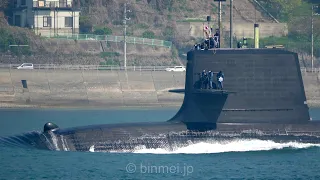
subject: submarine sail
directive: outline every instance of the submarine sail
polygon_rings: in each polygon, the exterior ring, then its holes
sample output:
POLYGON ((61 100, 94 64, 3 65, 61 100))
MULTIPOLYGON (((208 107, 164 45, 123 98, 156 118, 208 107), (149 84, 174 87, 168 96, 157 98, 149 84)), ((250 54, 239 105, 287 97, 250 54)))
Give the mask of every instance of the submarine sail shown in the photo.
MULTIPOLYGON (((302 78, 297 53, 279 49, 244 49, 222 49, 200 50, 193 50, 188 53, 188 59, 185 89, 185 97, 184 102, 178 114, 172 120, 183 117, 181 121, 204 121, 222 123, 307 123, 310 119, 302 78), (201 102, 199 97, 194 96, 195 86, 199 79, 199 75, 203 70, 217 72, 221 71, 224 72, 224 88, 227 93, 214 97, 208 94, 204 94, 205 90, 201 89, 203 94, 201 102), (222 111, 218 113, 220 106, 222 111), (203 115, 207 118, 205 121, 203 115)), ((214 79, 213 84, 218 82, 214 79)), ((211 94, 215 92, 211 90, 211 94)))

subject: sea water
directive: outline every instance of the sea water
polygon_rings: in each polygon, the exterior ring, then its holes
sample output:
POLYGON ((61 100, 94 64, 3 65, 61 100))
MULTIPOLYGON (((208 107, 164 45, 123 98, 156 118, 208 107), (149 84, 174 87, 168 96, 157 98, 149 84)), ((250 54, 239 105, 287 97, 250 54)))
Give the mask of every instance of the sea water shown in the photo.
MULTIPOLYGON (((95 152, 94 147, 90 148, 90 152, 72 152, 50 151, 4 146, 0 146, 0 179, 78 179, 151 179, 155 180, 170 179, 292 179, 320 179, 320 160, 320 144, 312 144, 292 142, 286 143, 277 143, 270 140, 248 140, 243 139, 221 142, 201 142, 171 151, 163 149, 151 149, 141 148, 132 153, 115 152, 109 153, 95 152)), ((95 124, 130 122, 150 122, 163 121, 172 117, 179 109, 160 108, 158 109, 87 110, 57 109, 6 109, 0 110, 0 136, 8 136, 30 131, 41 131, 43 126, 47 122, 53 122, 62 127, 68 127, 95 124)), ((313 120, 320 119, 320 109, 310 109, 313 120)))

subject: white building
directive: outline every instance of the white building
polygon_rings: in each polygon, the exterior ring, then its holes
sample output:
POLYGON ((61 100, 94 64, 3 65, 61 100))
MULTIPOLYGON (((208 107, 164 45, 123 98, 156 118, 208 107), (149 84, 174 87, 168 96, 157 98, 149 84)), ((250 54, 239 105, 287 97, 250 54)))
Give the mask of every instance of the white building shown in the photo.
POLYGON ((34 29, 35 33, 44 36, 64 35, 71 34, 75 34, 79 33, 79 15, 80 11, 79 8, 75 7, 74 0, 13 0, 13 25, 23 27, 28 27, 34 29))

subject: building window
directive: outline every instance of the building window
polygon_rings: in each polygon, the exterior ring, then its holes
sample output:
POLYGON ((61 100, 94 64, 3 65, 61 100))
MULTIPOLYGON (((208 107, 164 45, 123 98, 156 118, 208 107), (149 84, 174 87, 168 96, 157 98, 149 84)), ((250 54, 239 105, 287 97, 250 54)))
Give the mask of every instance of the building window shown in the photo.
POLYGON ((26 0, 21 0, 21 6, 25 6, 26 4, 26 0))
POLYGON ((59 7, 67 7, 67 1, 65 0, 59 0, 59 7))
POLYGON ((65 27, 73 27, 73 17, 65 17, 65 27))
POLYGON ((53 19, 49 16, 44 16, 43 19, 43 27, 51 27, 51 19, 53 19))

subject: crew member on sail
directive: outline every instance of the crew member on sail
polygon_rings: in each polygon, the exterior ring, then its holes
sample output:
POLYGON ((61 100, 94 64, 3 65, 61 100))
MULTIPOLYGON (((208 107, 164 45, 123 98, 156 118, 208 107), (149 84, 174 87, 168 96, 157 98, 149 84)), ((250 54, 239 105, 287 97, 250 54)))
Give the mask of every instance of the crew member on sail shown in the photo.
POLYGON ((222 71, 219 71, 218 75, 217 73, 218 88, 219 89, 223 90, 223 85, 224 75, 222 71))

